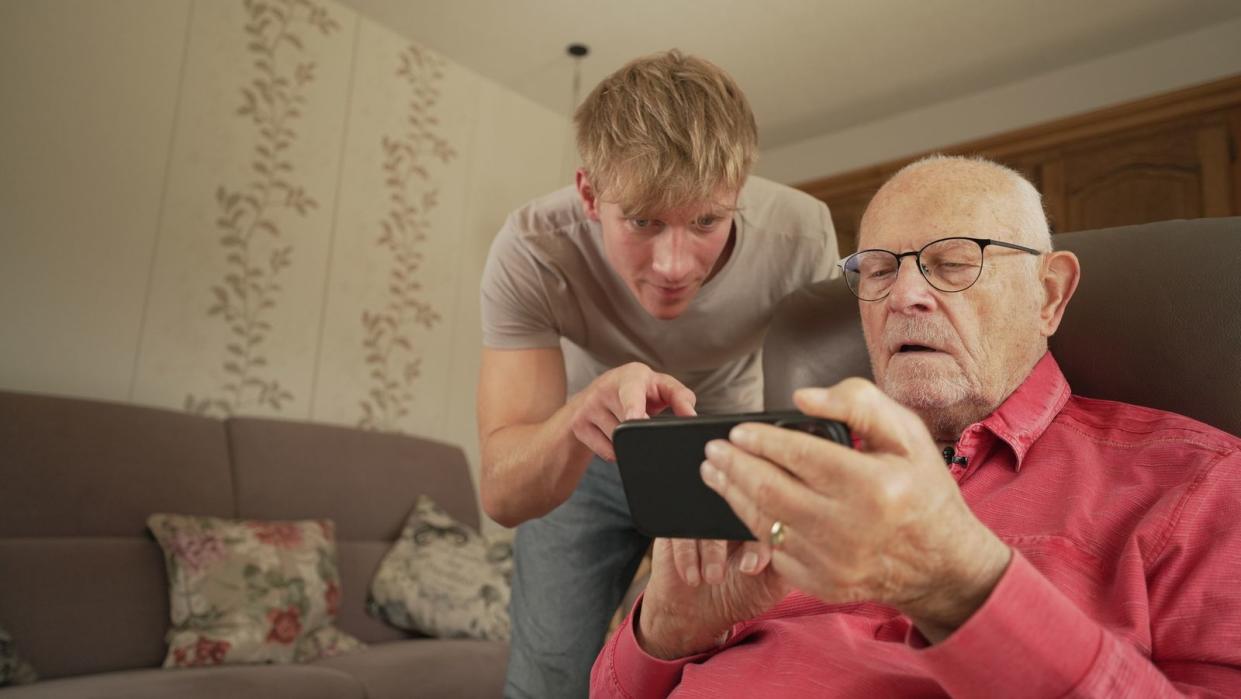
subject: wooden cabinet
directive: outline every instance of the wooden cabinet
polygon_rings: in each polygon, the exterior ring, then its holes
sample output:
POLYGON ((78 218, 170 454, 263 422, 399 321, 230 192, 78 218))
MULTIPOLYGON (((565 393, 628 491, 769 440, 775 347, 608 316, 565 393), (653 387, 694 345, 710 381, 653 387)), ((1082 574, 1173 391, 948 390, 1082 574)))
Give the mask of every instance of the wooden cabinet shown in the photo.
MULTIPOLYGON (((1238 145, 1241 141, 1241 75, 1228 79, 947 148, 936 152, 987 156, 1023 172, 1042 193, 1054 233, 1171 219, 1241 215, 1241 163, 1238 159, 1238 145)), ((926 154, 918 155, 798 185, 802 189, 825 201, 831 209, 842 255, 854 251, 860 218, 873 193, 902 166, 926 154)))

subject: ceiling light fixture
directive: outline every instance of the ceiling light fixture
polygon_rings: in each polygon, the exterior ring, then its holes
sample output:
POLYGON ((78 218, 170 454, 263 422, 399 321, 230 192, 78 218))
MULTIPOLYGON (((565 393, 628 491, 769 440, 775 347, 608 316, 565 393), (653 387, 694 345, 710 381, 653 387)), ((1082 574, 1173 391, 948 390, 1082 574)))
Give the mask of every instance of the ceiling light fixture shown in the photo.
POLYGON ((569 44, 566 48, 566 52, 573 60, 574 67, 572 81, 572 89, 570 110, 571 114, 577 108, 580 90, 580 83, 581 63, 583 58, 589 55, 590 50, 588 46, 584 44, 575 42, 569 44))
POLYGON ((582 43, 575 42, 569 44, 565 50, 567 55, 573 60, 573 70, 571 84, 571 100, 568 111, 569 117, 568 140, 564 147, 562 162, 562 178, 571 181, 578 164, 578 157, 572 123, 572 117, 578 106, 580 96, 582 59, 589 55, 590 51, 589 47, 582 43))

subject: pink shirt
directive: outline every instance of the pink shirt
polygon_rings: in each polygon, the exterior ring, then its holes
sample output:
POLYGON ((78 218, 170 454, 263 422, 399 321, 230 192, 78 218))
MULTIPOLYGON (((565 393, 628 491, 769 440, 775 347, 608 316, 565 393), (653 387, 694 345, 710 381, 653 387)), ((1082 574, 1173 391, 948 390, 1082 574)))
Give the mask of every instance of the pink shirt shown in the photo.
POLYGON ((716 651, 674 661, 660 661, 645 654, 635 642, 632 615, 599 654, 592 672, 592 697, 659 697, 923 696, 988 697, 1241 696, 1241 525, 1241 440, 1183 416, 1129 405, 1074 396, 1054 359, 1047 353, 1019 389, 991 416, 967 429, 955 447, 968 464, 951 468, 974 514, 1014 549, 1013 560, 986 603, 960 628, 941 644, 928 648, 907 618, 880 604, 827 605, 796 590, 764 616, 735 625, 728 641, 716 651))

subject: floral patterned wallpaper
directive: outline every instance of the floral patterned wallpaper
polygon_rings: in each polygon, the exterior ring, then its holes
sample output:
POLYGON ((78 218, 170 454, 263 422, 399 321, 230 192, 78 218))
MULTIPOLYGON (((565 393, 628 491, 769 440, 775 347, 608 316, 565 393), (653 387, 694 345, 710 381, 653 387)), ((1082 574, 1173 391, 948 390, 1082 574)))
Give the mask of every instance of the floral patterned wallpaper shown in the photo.
POLYGON ((459 444, 477 461, 473 398, 481 343, 478 286, 488 247, 508 211, 561 185, 568 121, 333 0, 132 0, 122 3, 54 3, 19 0, 5 8, 24 39, 7 47, 17 59, 0 66, 0 94, 42 118, 4 117, 11 143, 27 144, 20 197, 6 202, 4 214, 24 262, 6 274, 7 299, 23 299, 0 317, 7 329, 0 388, 129 402, 208 415, 257 415, 407 432, 459 444), (112 38, 124 35, 125 51, 116 51, 112 38))
POLYGON ((421 357, 410 328, 420 327, 430 329, 442 320, 440 313, 425 298, 418 272, 427 260, 423 250, 432 226, 429 214, 438 204, 438 192, 425 163, 430 158, 446 163, 458 155, 449 142, 437 134, 439 122, 434 110, 439 96, 438 84, 443 78, 443 60, 411 44, 400 56, 396 73, 408 86, 408 126, 403 134, 383 137, 383 172, 391 207, 380 224, 382 231, 377 243, 390 257, 386 303, 380 308, 361 312, 364 335, 363 343, 370 387, 361 403, 362 415, 359 427, 389 431, 399 429, 399 420, 409 414, 409 405, 415 399, 414 385, 421 373, 421 357))
MULTIPOLYGON (((285 329, 279 312, 286 306, 305 307, 308 300, 283 283, 291 268, 304 263, 306 246, 317 243, 306 225, 333 193, 306 183, 308 152, 299 139, 299 124, 316 117, 312 104, 323 40, 343 29, 332 7, 309 0, 239 0, 244 10, 233 27, 243 40, 249 69, 237 76, 236 132, 249 151, 234 150, 245 166, 212 193, 216 209, 210 232, 217 244, 216 279, 209 283, 204 314, 225 333, 214 354, 213 387, 185 395, 183 408, 192 413, 220 416, 247 413, 298 415, 305 397, 280 369, 288 351, 272 345, 285 329)), ((367 429, 398 431, 408 428, 425 355, 422 339, 444 321, 443 311, 425 286, 423 267, 437 263, 428 242, 449 236, 444 219, 435 217, 443 183, 431 163, 447 164, 459 154, 443 131, 438 111, 447 60, 417 45, 406 44, 393 57, 386 88, 402 111, 387 121, 400 127, 347 145, 379 154, 362 181, 343 184, 381 188, 387 211, 373 211, 374 229, 365 242, 369 251, 365 281, 381 293, 351 299, 361 324, 358 351, 352 360, 365 364, 365 379, 358 383, 355 426, 367 429)), ((332 233, 356 246, 353 230, 332 233)), ((283 322, 297 324, 302 318, 284 315, 283 322)))
POLYGON ((211 287, 213 302, 206 313, 226 325, 231 336, 223 349, 221 366, 225 377, 215 394, 199 398, 190 393, 184 402, 188 412, 228 415, 259 405, 279 411, 294 395, 266 370, 270 365, 265 342, 273 329, 268 312, 281 300, 281 271, 293 264, 294 246, 288 221, 320 206, 295 180, 296 170, 288 151, 297 138, 296 126, 306 102, 305 92, 314 81, 315 62, 307 57, 306 45, 316 34, 327 35, 340 28, 323 7, 304 0, 243 0, 248 20, 242 29, 247 39, 247 51, 253 59, 253 74, 240 89, 243 100, 236 112, 257 138, 249 162, 251 178, 234 186, 220 185, 214 194, 220 212, 215 222, 225 263, 223 279, 211 287))

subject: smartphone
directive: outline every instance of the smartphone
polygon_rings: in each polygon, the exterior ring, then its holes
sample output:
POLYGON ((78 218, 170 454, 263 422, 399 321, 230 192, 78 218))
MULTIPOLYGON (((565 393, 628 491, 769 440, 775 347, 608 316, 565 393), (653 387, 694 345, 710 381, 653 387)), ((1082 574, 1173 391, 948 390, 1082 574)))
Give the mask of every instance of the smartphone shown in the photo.
POLYGON ((650 537, 739 540, 755 540, 753 536, 724 500, 700 479, 700 466, 705 457, 705 445, 713 439, 726 439, 733 426, 746 422, 760 422, 803 431, 845 446, 852 446, 848 428, 842 423, 810 416, 795 411, 688 417, 657 417, 623 422, 613 431, 613 443, 620 475, 633 522, 639 531, 650 537))

